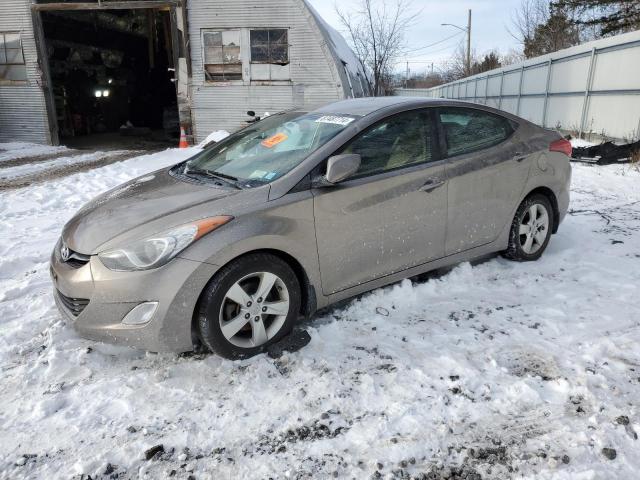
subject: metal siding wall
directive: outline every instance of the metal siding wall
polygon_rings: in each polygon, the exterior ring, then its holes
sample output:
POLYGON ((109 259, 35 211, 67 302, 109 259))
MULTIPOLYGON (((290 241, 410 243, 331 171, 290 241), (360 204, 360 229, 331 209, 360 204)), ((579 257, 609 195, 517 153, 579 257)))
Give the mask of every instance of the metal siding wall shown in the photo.
POLYGON ((525 97, 521 99, 520 110, 520 116, 536 124, 542 124, 544 111, 544 97, 525 97))
POLYGON ((640 136, 640 30, 591 42, 530 60, 518 65, 513 65, 474 76, 464 80, 429 89, 396 90, 397 95, 425 96, 430 97, 463 98, 514 113, 537 124, 552 128, 558 126, 565 130, 591 132, 621 139, 629 139, 640 136), (472 86, 476 80, 479 84, 474 94, 472 86))
POLYGON ((39 85, 42 80, 40 77, 29 0, 0 0, 0 32, 20 32, 26 64, 28 81, 26 85, 0 85, 0 142, 21 141, 45 144, 51 143, 51 139, 44 95, 39 85))
POLYGON ((232 2, 223 0, 189 0, 187 5, 193 73, 191 86, 195 136, 199 141, 215 129, 239 129, 247 119, 246 110, 254 110, 259 115, 265 112, 272 113, 294 107, 308 108, 344 98, 344 91, 337 71, 337 67, 311 15, 301 0, 236 0, 232 2), (291 84, 266 86, 254 85, 235 85, 217 86, 206 83, 204 77, 201 38, 201 29, 220 28, 257 28, 262 27, 289 27, 291 84), (304 89, 304 96, 296 98, 294 91, 295 87, 304 89))
POLYGON ((544 94, 546 85, 547 71, 547 64, 543 64, 538 66, 524 70, 522 89, 523 93, 526 92, 529 94, 544 94))

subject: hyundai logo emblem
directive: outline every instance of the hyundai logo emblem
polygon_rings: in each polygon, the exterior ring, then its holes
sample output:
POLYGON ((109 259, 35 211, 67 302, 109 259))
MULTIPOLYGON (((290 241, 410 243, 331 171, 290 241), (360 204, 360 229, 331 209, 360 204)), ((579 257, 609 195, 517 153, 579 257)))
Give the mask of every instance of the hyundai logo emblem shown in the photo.
POLYGON ((67 262, 69 260, 70 256, 70 251, 67 245, 63 243, 60 250, 60 255, 63 262, 67 262))

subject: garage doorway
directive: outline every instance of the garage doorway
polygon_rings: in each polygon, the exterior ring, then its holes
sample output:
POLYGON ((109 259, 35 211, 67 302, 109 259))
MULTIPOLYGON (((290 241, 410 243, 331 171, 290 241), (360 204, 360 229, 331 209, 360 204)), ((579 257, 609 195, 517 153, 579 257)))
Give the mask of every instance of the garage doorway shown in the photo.
POLYGON ((134 149, 155 150, 176 145, 180 129, 175 79, 177 55, 174 51, 174 35, 171 7, 156 8, 69 10, 68 9, 41 11, 42 41, 45 46, 51 98, 60 143, 73 148, 110 149, 134 149))

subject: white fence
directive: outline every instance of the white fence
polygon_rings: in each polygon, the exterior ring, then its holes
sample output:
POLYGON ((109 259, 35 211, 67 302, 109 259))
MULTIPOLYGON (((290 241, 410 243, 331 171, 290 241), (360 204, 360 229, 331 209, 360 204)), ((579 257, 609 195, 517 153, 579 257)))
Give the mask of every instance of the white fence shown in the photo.
POLYGON ((563 130, 596 134, 621 139, 631 139, 640 135, 640 30, 588 43, 480 74, 430 89, 397 89, 395 95, 459 99, 488 105, 518 115, 544 127, 557 127, 563 130))

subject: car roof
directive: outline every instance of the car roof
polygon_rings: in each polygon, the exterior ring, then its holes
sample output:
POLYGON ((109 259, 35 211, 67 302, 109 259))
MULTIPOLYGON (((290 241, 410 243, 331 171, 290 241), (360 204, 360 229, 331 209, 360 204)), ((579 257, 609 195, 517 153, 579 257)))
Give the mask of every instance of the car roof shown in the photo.
POLYGON ((360 116, 366 116, 381 109, 403 105, 408 109, 424 106, 447 105, 458 105, 468 103, 455 100, 424 97, 386 96, 388 97, 368 97, 338 101, 321 107, 313 111, 313 113, 332 114, 340 114, 360 116))

